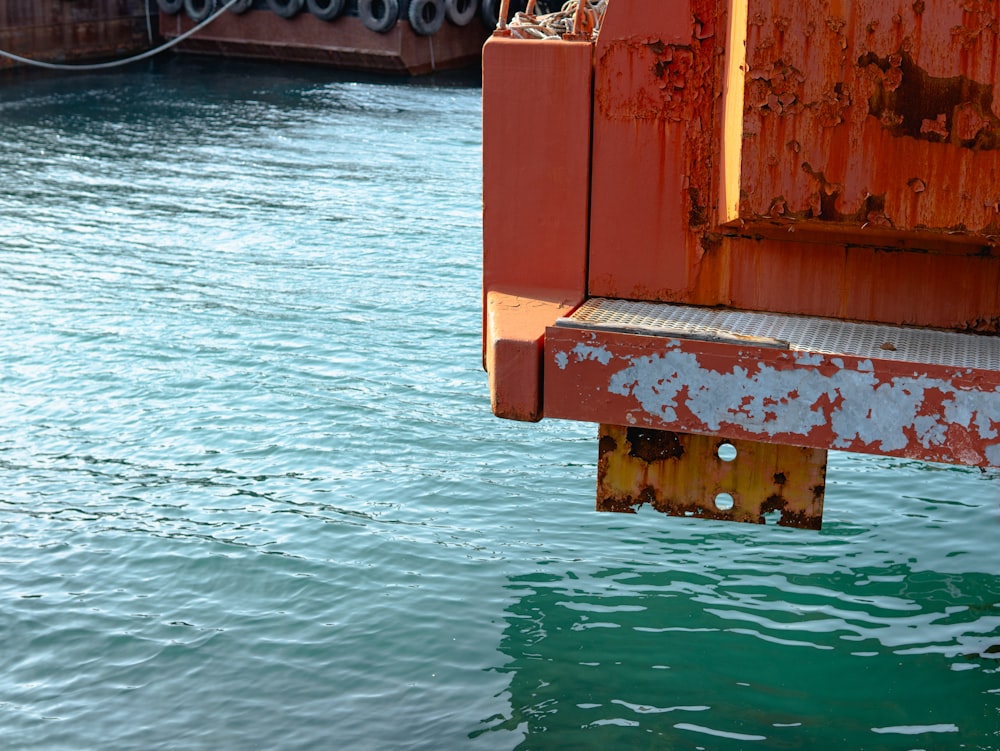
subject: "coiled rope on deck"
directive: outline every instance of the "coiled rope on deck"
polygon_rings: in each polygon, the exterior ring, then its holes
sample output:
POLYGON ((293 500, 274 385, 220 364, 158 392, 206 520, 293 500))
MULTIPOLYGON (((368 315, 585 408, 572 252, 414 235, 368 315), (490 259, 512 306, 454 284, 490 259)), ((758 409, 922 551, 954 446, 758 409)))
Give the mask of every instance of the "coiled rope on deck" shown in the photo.
MULTIPOLYGON (((194 27, 163 44, 158 47, 136 55, 121 59, 99 63, 83 63, 79 64, 59 63, 52 63, 23 57, 0 49, 0 56, 23 64, 51 70, 72 71, 85 71, 107 69, 126 65, 152 57, 169 49, 196 33, 211 23, 240 0, 226 0, 222 7, 194 27)), ((147 1, 147 16, 149 11, 147 1)))
POLYGON ((503 2, 498 28, 509 30, 512 37, 526 39, 561 39, 565 37, 583 38, 596 36, 602 22, 609 0, 567 0, 559 11, 540 15, 534 15, 536 0, 529 0, 525 11, 516 13, 508 24, 505 19, 508 2, 503 2))

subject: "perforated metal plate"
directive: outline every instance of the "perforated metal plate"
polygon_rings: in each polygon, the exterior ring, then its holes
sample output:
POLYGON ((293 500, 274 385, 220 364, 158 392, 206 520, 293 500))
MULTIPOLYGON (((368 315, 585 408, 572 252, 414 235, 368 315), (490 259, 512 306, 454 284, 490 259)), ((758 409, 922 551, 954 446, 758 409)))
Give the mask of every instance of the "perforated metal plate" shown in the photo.
POLYGON ((663 303, 652 303, 592 297, 570 316, 558 320, 555 326, 657 336, 749 344, 807 352, 931 364, 948 367, 1000 370, 1000 337, 977 335, 899 326, 857 323, 813 317, 695 307, 663 303))

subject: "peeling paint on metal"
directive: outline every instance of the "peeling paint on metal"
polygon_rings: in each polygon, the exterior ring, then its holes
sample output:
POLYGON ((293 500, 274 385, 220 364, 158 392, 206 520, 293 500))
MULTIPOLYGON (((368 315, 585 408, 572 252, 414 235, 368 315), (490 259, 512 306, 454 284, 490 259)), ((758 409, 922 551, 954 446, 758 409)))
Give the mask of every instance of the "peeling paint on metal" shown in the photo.
POLYGON ((746 45, 747 76, 743 128, 740 217, 746 224, 819 220, 854 233, 858 243, 872 242, 872 235, 900 233, 988 238, 996 232, 991 210, 1000 160, 1000 112, 995 94, 1000 89, 998 5, 990 2, 974 15, 964 3, 928 3, 926 8, 897 6, 874 0, 859 0, 846 6, 827 3, 797 3, 786 0, 749 0, 746 45), (924 172, 907 174, 899 165, 916 165, 924 172))
POLYGON ((601 511, 634 513, 636 509, 647 504, 657 511, 671 515, 763 524, 775 522, 781 526, 821 529, 826 479, 826 450, 726 439, 668 431, 601 424, 599 431, 597 508, 601 511), (732 452, 723 459, 723 446, 732 452))
MULTIPOLYGON (((988 439, 996 438, 1000 415, 1000 389, 986 392, 961 392, 948 380, 923 376, 897 377, 883 382, 875 373, 871 361, 860 361, 852 370, 836 357, 837 370, 827 374, 818 368, 817 355, 795 355, 787 370, 763 364, 753 371, 738 365, 729 372, 720 372, 704 366, 696 354, 682 351, 675 342, 658 355, 630 358, 627 366, 609 375, 608 393, 635 398, 644 411, 669 424, 678 420, 677 410, 683 407, 713 433, 726 426, 736 426, 764 437, 807 433, 828 423, 833 433, 832 448, 847 448, 859 441, 885 452, 902 451, 910 441, 909 433, 927 450, 946 444, 948 425, 957 425, 988 439)), ((991 462, 1000 457, 1000 445, 990 447, 991 462)))
POLYGON ((612 357, 611 353, 604 347, 586 345, 581 343, 575 346, 573 352, 579 362, 587 360, 594 360, 599 362, 603 365, 607 365, 610 361, 612 357))
POLYGON ((545 412, 547 416, 794 445, 876 453, 978 466, 1000 466, 1000 375, 989 369, 818 352, 792 347, 784 350, 672 337, 653 337, 565 328, 550 328, 546 335, 548 369, 545 380, 545 412))

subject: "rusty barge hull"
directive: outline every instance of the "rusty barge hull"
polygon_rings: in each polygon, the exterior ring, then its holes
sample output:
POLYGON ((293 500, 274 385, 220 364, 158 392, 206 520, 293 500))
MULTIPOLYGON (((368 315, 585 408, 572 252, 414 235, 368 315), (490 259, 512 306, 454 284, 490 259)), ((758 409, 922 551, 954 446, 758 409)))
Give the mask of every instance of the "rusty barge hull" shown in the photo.
MULTIPOLYGON (((479 65, 482 47, 489 33, 478 21, 462 27, 445 22, 437 33, 426 36, 416 34, 406 21, 398 21, 387 33, 377 33, 366 28, 357 16, 343 16, 332 22, 322 20, 308 13, 301 13, 290 19, 283 19, 266 10, 251 10, 242 14, 226 13, 206 28, 178 45, 177 51, 228 57, 322 64, 345 69, 415 75, 479 65)), ((175 38, 195 26, 184 13, 174 15, 160 14, 160 34, 167 39, 175 38)))
MULTIPOLYGON (((0 0, 0 49, 34 60, 57 63, 77 63, 128 56, 149 49, 151 42, 145 0, 92 0, 86 3, 57 0, 42 3, 35 0, 0 0)), ((0 58, 0 69, 16 67, 21 65, 5 58, 0 58)), ((155 12, 150 20, 155 25, 155 12)))

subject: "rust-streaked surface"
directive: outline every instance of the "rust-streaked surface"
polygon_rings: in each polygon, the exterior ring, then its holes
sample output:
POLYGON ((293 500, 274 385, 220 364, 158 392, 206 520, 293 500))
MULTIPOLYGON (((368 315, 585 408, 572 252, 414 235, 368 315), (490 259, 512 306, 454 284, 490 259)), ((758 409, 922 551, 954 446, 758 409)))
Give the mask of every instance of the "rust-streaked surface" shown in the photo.
POLYGON ((777 525, 811 529, 821 528, 826 472, 826 451, 656 430, 601 424, 599 435, 597 506, 598 511, 633 512, 645 503, 665 514, 764 524, 768 514, 780 513, 777 525))
POLYGON ((682 0, 674 2, 610 2, 596 45, 593 118, 594 138, 589 280, 589 294, 613 297, 668 299, 693 287, 703 249, 695 231, 708 229, 713 211, 712 172, 716 147, 716 73, 721 60, 715 6, 711 0, 682 0))
MULTIPOLYGON (((145 0, 92 0, 85 2, 70 0, 0 0, 0 49, 28 58, 49 62, 78 62, 124 56, 148 49, 152 45, 147 31, 145 0)), ((20 65, 0 57, 0 69, 20 65)), ((152 23, 155 34, 156 14, 154 1, 152 23)))
POLYGON ((593 181, 588 293, 595 296, 701 304, 1000 333, 1000 226, 1000 151, 993 145, 998 103, 997 3, 946 1, 911 3, 797 3, 790 0, 755 0, 749 4, 692 0, 649 6, 635 0, 610 3, 595 52, 593 181), (922 106, 944 107, 947 140, 933 118, 914 119, 922 106), (897 45, 911 57, 899 59, 902 83, 894 88, 892 49, 897 45), (895 126, 892 111, 908 115, 895 126))
MULTIPOLYGON (((225 13, 208 27, 179 45, 179 49, 205 54, 273 60, 318 63, 344 68, 416 75, 472 65, 478 62, 488 33, 477 20, 461 28, 447 21, 435 35, 418 36, 404 20, 384 34, 368 30, 357 16, 343 16, 331 22, 324 21, 305 11, 290 19, 284 19, 267 10, 252 10, 242 14, 225 13)), ((161 31, 165 37, 172 38, 190 29, 194 25, 184 13, 174 15, 160 14, 161 31)))
POLYGON ((1000 5, 993 0, 855 0, 851 2, 791 2, 787 0, 750 0, 746 47, 747 67, 739 217, 744 221, 828 223, 852 231, 854 241, 878 243, 882 234, 940 234, 996 243, 1000 232, 1000 5))

